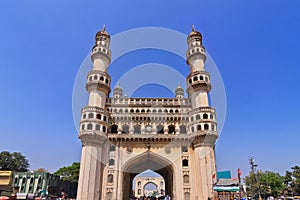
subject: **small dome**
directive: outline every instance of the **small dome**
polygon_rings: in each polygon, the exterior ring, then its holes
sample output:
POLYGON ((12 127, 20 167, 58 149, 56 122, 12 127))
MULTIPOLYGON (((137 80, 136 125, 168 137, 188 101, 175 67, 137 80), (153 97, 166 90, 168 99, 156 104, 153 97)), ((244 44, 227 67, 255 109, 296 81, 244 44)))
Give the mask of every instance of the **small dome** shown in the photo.
POLYGON ((188 38, 195 37, 200 37, 202 41, 202 35, 199 31, 195 30, 194 24, 192 27, 192 31, 188 36, 188 38))
POLYGON ((98 31, 96 35, 96 39, 101 38, 101 36, 105 36, 109 38, 110 38, 110 34, 109 36, 108 32, 106 32, 106 26, 104 25, 102 29, 103 30, 98 31))
POLYGON ((120 84, 119 82, 115 88, 114 88, 113 92, 113 96, 116 98, 120 98, 122 95, 123 91, 121 87, 120 88, 120 84))
POLYGON ((180 85, 180 83, 178 83, 178 85, 175 91, 176 97, 178 98, 182 98, 184 95, 184 90, 180 85))

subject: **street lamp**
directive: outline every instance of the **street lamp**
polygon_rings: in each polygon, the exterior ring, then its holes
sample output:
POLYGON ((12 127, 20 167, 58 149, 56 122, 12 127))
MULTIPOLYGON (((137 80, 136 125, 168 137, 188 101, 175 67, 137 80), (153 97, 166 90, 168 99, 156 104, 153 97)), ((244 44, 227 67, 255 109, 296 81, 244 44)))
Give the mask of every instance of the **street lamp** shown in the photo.
POLYGON ((256 169, 258 165, 256 164, 255 163, 253 157, 250 157, 249 160, 249 165, 250 163, 252 173, 254 173, 255 177, 255 181, 257 182, 258 186, 258 192, 259 200, 263 199, 261 198, 260 187, 261 187, 258 181, 258 173, 256 173, 256 169))

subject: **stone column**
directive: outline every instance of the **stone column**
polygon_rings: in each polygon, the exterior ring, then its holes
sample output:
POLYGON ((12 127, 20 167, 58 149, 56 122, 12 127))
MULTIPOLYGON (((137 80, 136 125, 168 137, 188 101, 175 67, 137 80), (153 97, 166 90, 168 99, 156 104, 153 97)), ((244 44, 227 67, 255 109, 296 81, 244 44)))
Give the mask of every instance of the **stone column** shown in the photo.
POLYGON ((85 135, 78 135, 82 142, 82 151, 80 172, 79 179, 77 195, 77 200, 99 200, 101 195, 102 181, 102 174, 103 168, 101 162, 102 158, 104 138, 101 136, 94 134, 83 134, 85 135))

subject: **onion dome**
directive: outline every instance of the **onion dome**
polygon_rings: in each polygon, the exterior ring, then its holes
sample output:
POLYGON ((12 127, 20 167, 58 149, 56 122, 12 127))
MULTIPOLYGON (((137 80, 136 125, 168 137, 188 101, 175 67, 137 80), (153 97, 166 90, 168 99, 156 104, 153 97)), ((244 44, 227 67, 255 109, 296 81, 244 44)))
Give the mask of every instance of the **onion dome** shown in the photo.
POLYGON ((110 38, 110 34, 109 36, 108 32, 106 32, 106 26, 104 25, 102 29, 103 30, 98 31, 96 35, 96 40, 98 40, 104 37, 110 38))
POLYGON ((202 35, 199 31, 195 30, 194 24, 192 27, 192 31, 191 32, 188 36, 188 40, 190 38, 200 38, 201 42, 202 40, 202 35))

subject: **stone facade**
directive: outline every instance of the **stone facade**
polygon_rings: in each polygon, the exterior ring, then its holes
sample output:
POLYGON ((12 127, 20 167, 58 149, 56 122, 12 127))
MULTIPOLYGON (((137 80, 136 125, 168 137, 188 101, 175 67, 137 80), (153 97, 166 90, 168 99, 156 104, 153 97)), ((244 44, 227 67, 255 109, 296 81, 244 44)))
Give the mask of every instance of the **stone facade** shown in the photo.
POLYGON ((82 142, 82 155, 77 200, 93 199, 126 200, 133 195, 132 182, 136 175, 148 169, 155 171, 163 177, 165 182, 165 193, 169 195, 176 200, 204 200, 213 196, 213 177, 216 172, 215 153, 214 149, 216 140, 218 136, 215 110, 209 105, 208 96, 211 86, 209 73, 205 71, 206 52, 202 42, 202 34, 194 29, 187 37, 188 47, 186 54, 188 64, 190 68, 190 73, 186 78, 188 98, 184 98, 184 91, 179 84, 175 91, 176 95, 174 98, 132 98, 124 97, 120 84, 113 91, 113 96, 109 98, 111 78, 107 72, 111 59, 111 52, 109 48, 110 36, 104 29, 96 34, 96 43, 92 50, 91 58, 93 62, 93 69, 88 73, 86 88, 89 93, 88 106, 82 109, 82 116, 80 124, 79 138, 82 142))
POLYGON ((165 191, 165 183, 163 178, 161 177, 137 177, 135 181, 135 186, 134 191, 135 197, 146 196, 152 196, 153 193, 156 192, 159 194, 164 195, 165 191), (156 188, 156 189, 147 190, 145 186, 150 183, 154 184, 156 188))

